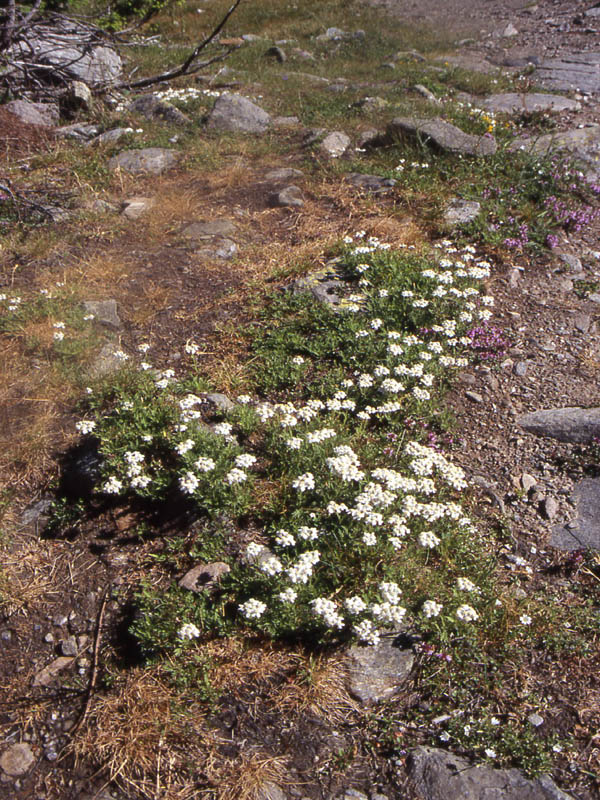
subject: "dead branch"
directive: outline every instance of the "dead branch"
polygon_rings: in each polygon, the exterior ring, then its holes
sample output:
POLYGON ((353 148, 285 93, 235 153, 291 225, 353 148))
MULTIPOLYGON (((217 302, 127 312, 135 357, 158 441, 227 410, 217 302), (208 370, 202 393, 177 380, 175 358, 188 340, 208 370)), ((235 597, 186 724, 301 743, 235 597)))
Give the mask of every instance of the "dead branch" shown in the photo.
POLYGON ((219 34, 231 16, 243 0, 236 0, 212 32, 193 50, 185 61, 179 66, 158 75, 153 76, 135 81, 126 81, 116 85, 115 89, 127 89, 148 87, 157 83, 169 81, 187 74, 192 74, 217 61, 224 60, 231 53, 231 48, 225 53, 204 62, 194 63, 200 54, 219 34))
POLYGON ((14 204, 18 220, 21 220, 20 208, 24 206, 39 213, 53 221, 53 215, 47 208, 26 198, 23 194, 13 188, 8 184, 4 183, 0 183, 0 192, 5 192, 10 198, 14 204))

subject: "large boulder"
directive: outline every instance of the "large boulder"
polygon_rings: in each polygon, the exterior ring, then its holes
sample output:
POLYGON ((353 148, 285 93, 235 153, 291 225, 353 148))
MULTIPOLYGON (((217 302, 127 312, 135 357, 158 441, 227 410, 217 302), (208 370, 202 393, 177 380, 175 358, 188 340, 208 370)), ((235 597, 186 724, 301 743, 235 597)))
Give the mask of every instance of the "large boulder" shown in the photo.
POLYGON ((14 100, 4 104, 4 109, 17 117, 23 122, 34 125, 49 127, 55 126, 59 120, 59 109, 57 104, 51 103, 40 103, 23 100, 14 100))
POLYGON ((409 773, 421 797, 425 800, 449 800, 453 798, 464 800, 573 800, 570 796, 561 791, 549 777, 545 776, 529 780, 517 769, 495 769, 488 766, 474 766, 465 759, 439 749, 421 746, 414 749, 410 752, 407 764, 409 773))
POLYGON ((257 105, 246 98, 236 94, 226 93, 217 99, 215 105, 208 118, 208 127, 215 130, 252 133, 258 134, 263 133, 271 126, 272 122, 270 115, 257 105))
POLYGON ((437 149, 462 155, 477 156, 491 156, 497 151, 497 144, 494 138, 488 135, 483 136, 467 134, 459 128, 439 118, 433 119, 418 119, 403 117, 399 117, 392 120, 388 126, 386 136, 387 140, 406 139, 419 140, 437 149))
POLYGON ((553 438, 563 442, 578 443, 588 443, 600 436, 600 408, 564 407, 531 412, 520 416, 517 421, 519 425, 529 432, 539 436, 553 438))
POLYGON ((95 32, 85 26, 71 21, 63 20, 53 25, 39 24, 28 27, 26 31, 27 36, 13 44, 7 53, 8 57, 14 62, 35 63, 36 67, 28 71, 35 72, 44 81, 50 83, 67 83, 72 80, 79 80, 90 86, 95 87, 114 84, 122 72, 122 61, 117 52, 99 41, 95 32))

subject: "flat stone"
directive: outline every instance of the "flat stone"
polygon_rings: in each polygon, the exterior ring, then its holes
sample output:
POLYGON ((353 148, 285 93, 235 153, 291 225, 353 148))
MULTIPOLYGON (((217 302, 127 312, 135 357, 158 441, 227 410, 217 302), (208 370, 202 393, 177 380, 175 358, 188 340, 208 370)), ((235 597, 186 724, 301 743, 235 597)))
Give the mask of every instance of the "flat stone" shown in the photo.
POLYGON ((277 116, 272 119, 272 123, 274 127, 279 128, 292 128, 300 125, 300 119, 296 116, 277 116))
POLYGON ((588 9, 584 12, 586 17, 596 18, 600 18, 600 7, 594 7, 592 8, 588 9))
POLYGON ((278 182, 284 182, 299 177, 303 177, 304 173, 298 169, 287 167, 277 168, 270 171, 265 174, 265 180, 275 183, 278 182))
POLYGON ((590 548, 596 550, 600 550, 600 479, 588 478, 577 483, 571 496, 571 500, 577 509, 577 518, 564 525, 554 526, 549 544, 561 550, 570 551, 590 548))
POLYGON ((88 146, 99 146, 113 144, 130 135, 133 132, 128 128, 118 127, 104 132, 94 137, 88 141, 88 146))
POLYGON ((480 103, 482 107, 495 113, 525 113, 555 111, 578 110, 582 107, 579 102, 559 95, 536 93, 504 93, 490 96, 480 103))
POLYGON ((470 400, 475 403, 480 404, 484 402, 482 395, 476 392, 468 390, 469 391, 465 391, 465 396, 470 400))
POLYGON ((163 120, 174 124, 183 126, 191 124, 192 120, 173 105, 153 94, 146 94, 136 98, 129 104, 129 110, 143 115, 146 119, 155 120, 163 120))
POLYGON ((215 246, 202 248, 201 248, 193 252, 197 257, 209 259, 230 260, 235 256, 238 250, 237 244, 232 240, 226 238, 219 240, 215 246))
POLYGON ((101 129, 97 124, 81 123, 74 123, 69 125, 59 127, 54 132, 57 136, 65 138, 72 138, 76 140, 87 142, 99 136, 101 129))
POLYGON ((292 184, 279 191, 271 193, 269 197, 269 205, 276 207, 297 207, 299 208, 304 206, 304 201, 301 189, 297 186, 292 184))
POLYGON ((54 660, 35 675, 32 684, 34 686, 43 686, 47 687, 52 685, 62 671, 71 665, 74 661, 73 657, 60 656, 54 660))
POLYGON ((518 769, 496 769, 486 766, 475 766, 465 759, 439 749, 421 746, 410 751, 407 761, 408 772, 421 796, 426 800, 491 800, 573 800, 570 796, 561 791, 551 779, 546 775, 529 780, 518 769))
POLYGON ((500 35, 504 38, 510 38, 518 35, 519 31, 512 23, 508 23, 500 35))
POLYGON ((342 156, 347 151, 350 146, 351 142, 350 138, 343 132, 339 131, 335 131, 328 134, 322 141, 319 146, 319 151, 324 155, 328 157, 335 158, 342 156))
POLYGON ((527 492, 536 487, 537 486, 537 482, 536 478, 531 475, 527 473, 523 473, 520 480, 522 488, 527 492))
POLYGON ((30 747, 27 743, 19 743, 10 746, 7 750, 4 751, 0 757, 0 767, 6 775, 13 777, 18 777, 26 774, 34 763, 35 759, 30 747))
POLYGON ((312 272, 307 275, 297 279, 292 285, 292 290, 294 294, 305 292, 310 292, 315 299, 328 305, 334 308, 338 307, 341 301, 340 294, 346 286, 345 282, 341 280, 337 272, 334 267, 330 265, 325 266, 312 272))
POLYGON ((154 199, 152 198, 140 196, 129 198, 123 202, 121 209, 122 215, 131 220, 136 220, 149 210, 154 206, 154 199))
POLYGON ((208 118, 207 124, 210 129, 225 131, 253 133, 257 134, 266 132, 272 123, 270 115, 257 105, 246 98, 236 94, 227 93, 218 98, 208 118))
POLYGON ((517 420, 518 424, 529 432, 539 436, 553 438, 563 442, 578 443, 589 443, 596 437, 600 436, 600 408, 592 408, 566 407, 533 412, 522 415, 517 420))
POLYGON ((479 215, 481 208, 481 204, 476 201, 469 201, 456 198, 449 203, 444 212, 443 217, 445 223, 453 227, 467 224, 473 221, 479 215))
POLYGON ((87 314, 93 314, 96 321, 109 328, 117 330, 122 327, 122 323, 118 313, 116 300, 112 299, 98 301, 94 300, 84 301, 83 305, 87 314))
POLYGON ((592 318, 589 314, 579 313, 575 315, 574 323, 574 327, 583 334, 586 334, 589 330, 592 322, 592 318))
POLYGON ((25 123, 46 127, 53 127, 59 122, 59 108, 57 104, 51 103, 40 103, 23 100, 13 100, 5 104, 3 108, 11 113, 25 123))
POLYGON ((230 566, 223 562, 216 562, 208 564, 199 564, 191 569, 179 580, 178 585, 183 588, 198 594, 204 592, 211 593, 217 588, 222 576, 230 572, 230 566))
POLYGON ((42 497, 40 500, 26 508, 21 515, 20 520, 20 524, 24 526, 40 523, 46 516, 52 505, 53 501, 51 497, 42 497))
POLYGON ((232 411, 237 405, 228 397, 224 394, 220 393, 206 393, 199 396, 203 401, 212 405, 218 411, 225 413, 232 411))
POLYGON ((553 497, 549 496, 542 501, 541 510, 543 515, 546 519, 551 520, 556 516, 559 510, 559 504, 553 497))
POLYGON ((73 636, 69 636, 69 637, 61 641, 60 645, 62 656, 74 657, 78 655, 78 647, 76 638, 73 636))
POLYGON ((175 166, 179 158, 179 154, 173 150, 156 147, 137 150, 129 150, 123 151, 109 160, 108 165, 110 170, 120 169, 133 174, 142 174, 146 173, 154 175, 158 175, 175 166))
POLYGON ((436 97, 434 93, 422 84, 417 84, 412 88, 424 98, 430 102, 438 105, 442 102, 436 97))
POLYGON ((345 176, 346 180, 355 187, 363 191, 375 194, 383 194, 389 192, 397 183, 396 179, 388 178, 384 178, 375 175, 358 173, 350 173, 345 176))
POLYGON ((351 694, 364 705, 380 702, 389 699, 399 692, 403 683, 408 677, 414 664, 414 656, 411 650, 401 648, 396 640, 390 637, 382 639, 376 646, 367 646, 355 645, 351 647, 347 655, 347 662, 349 681, 348 687, 351 694))
POLYGON ((527 719, 530 724, 535 727, 538 727, 542 725, 544 721, 543 717, 536 713, 531 713, 533 714, 528 715, 527 719))
POLYGON ((230 237, 236 234, 237 228, 236 223, 227 218, 218 218, 218 219, 201 222, 192 223, 184 228, 183 235, 191 239, 210 239, 216 237, 230 237))
POLYGON ((588 51, 581 53, 561 54, 561 58, 555 58, 542 60, 535 70, 532 77, 535 82, 549 89, 560 91, 584 91, 590 93, 597 93, 600 89, 600 51, 592 52, 588 51))
POLYGON ((555 251, 558 258, 568 267, 570 271, 575 273, 583 271, 583 267, 580 258, 572 254, 568 253, 559 252, 555 251))
POLYGON ((492 136, 479 136, 468 134, 457 127, 439 118, 435 119, 417 119, 397 117, 388 126, 386 135, 389 140, 403 139, 405 138, 416 139, 441 150, 464 155, 487 156, 494 154, 498 145, 492 136))
POLYGON ((389 102, 383 98, 376 96, 367 96, 352 104, 352 107, 356 107, 368 112, 375 112, 383 110, 389 106, 389 102))
POLYGON ((102 377, 116 371, 120 370, 123 365, 123 361, 115 355, 116 345, 108 343, 103 346, 90 367, 90 377, 102 377))

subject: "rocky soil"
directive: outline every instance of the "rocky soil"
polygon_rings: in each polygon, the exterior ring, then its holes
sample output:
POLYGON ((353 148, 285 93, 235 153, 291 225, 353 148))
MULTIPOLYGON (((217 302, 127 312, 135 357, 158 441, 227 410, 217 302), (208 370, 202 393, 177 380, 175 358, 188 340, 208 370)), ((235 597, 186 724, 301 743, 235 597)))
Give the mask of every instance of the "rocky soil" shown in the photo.
MULTIPOLYGON (((507 339, 496 370, 484 364, 463 372, 448 398, 462 442, 455 457, 476 487, 476 511, 482 519, 501 520, 508 540, 501 568, 520 575, 526 597, 544 580, 566 584, 565 567, 585 548, 600 550, 600 480, 583 476, 573 465, 573 446, 600 437, 600 415, 580 410, 597 406, 600 354, 600 219, 574 234, 565 235, 551 254, 535 259, 520 254, 496 264, 488 291, 496 298, 495 320, 507 339), (567 410, 533 417, 530 412, 567 410)), ((73 540, 42 537, 51 496, 29 483, 17 518, 7 564, 35 610, 30 615, 10 614, 0 624, 3 686, 11 685, 10 703, 2 709, 3 741, 0 747, 0 796, 25 800, 132 800, 149 797, 177 800, 167 788, 151 795, 104 784, 85 761, 64 750, 81 721, 89 687, 94 683, 100 645, 108 641, 120 663, 136 667, 138 655, 127 633, 132 611, 110 593, 138 578, 150 562, 153 543, 128 534, 135 522, 135 510, 116 508, 81 529, 73 540), (72 677, 66 689, 57 688, 56 678, 68 671, 72 677)), ((224 752, 234 736, 294 752, 293 765, 277 769, 255 796, 264 800, 342 797, 346 800, 381 800, 503 797, 516 800, 592 800, 597 797, 600 748, 593 735, 586 750, 591 778, 569 778, 569 763, 561 764, 564 792, 548 776, 529 780, 520 770, 496 770, 428 746, 417 746, 400 759, 360 750, 361 732, 349 723, 359 713, 377 717, 376 705, 395 695, 412 707, 419 704, 413 647, 400 637, 375 648, 352 647, 339 670, 339 715, 331 721, 310 710, 283 726, 272 688, 285 709, 285 686, 302 655, 272 652, 261 681, 241 682, 220 710, 214 731, 224 752), (346 771, 337 764, 347 753, 356 755, 346 771)), ((162 191, 210 196, 202 218, 177 226, 166 244, 151 246, 131 235, 122 244, 122 256, 137 259, 136 279, 120 285, 119 301, 90 299, 86 310, 118 335, 123 347, 136 347, 138 335, 127 321, 143 314, 149 301, 144 289, 159 275, 175 300, 151 313, 149 325, 164 359, 174 356, 169 337, 183 339, 192 318, 198 343, 209 350, 220 322, 243 316, 230 295, 247 277, 228 262, 271 236, 283 247, 293 247, 301 237, 290 214, 319 201, 322 216, 342 233, 347 222, 334 197, 315 200, 306 189, 296 160, 273 163, 270 172, 245 169, 238 183, 223 185, 208 176, 202 186, 191 186, 171 147, 123 150, 108 163, 108 169, 143 176, 140 193, 128 197, 121 211, 133 222, 158 203, 152 180, 161 180, 162 191), (208 260, 214 265, 206 274, 197 267, 208 260)), ((600 136, 592 126, 600 124, 600 9, 582 0, 545 0, 525 6, 522 0, 379 1, 373 4, 420 24, 443 25, 465 37, 447 61, 472 70, 527 70, 531 90, 566 92, 565 129, 592 132, 590 141, 577 134, 569 149, 600 180, 600 136)), ((570 714, 589 727, 600 722, 600 683, 589 679, 584 696, 549 670, 534 691, 545 694, 547 713, 560 726, 570 714)), ((233 94, 218 101, 208 127, 259 134, 276 123, 284 133, 290 122, 275 121, 253 103, 233 94)), ((16 124, 10 152, 19 156, 57 133, 27 121, 16 124)), ((375 191, 381 227, 394 181, 350 174, 348 183, 375 191)), ((78 483, 93 480, 94 461, 80 452, 65 471, 78 483)), ((321 156, 338 158, 351 143, 343 132, 331 132, 321 143, 321 156)), ((479 145, 439 128, 425 132, 448 149, 479 145)), ((336 282, 324 272, 313 283, 317 300, 331 302, 336 282)), ((110 347, 95 364, 97 372, 109 372, 115 357, 110 347)), ((162 535, 182 519, 156 520, 162 535)), ((14 409, 6 413, 6 424, 25 424, 14 409)), ((310 132, 296 131, 299 153, 310 132)), ((418 119, 396 124, 414 128, 418 119)))

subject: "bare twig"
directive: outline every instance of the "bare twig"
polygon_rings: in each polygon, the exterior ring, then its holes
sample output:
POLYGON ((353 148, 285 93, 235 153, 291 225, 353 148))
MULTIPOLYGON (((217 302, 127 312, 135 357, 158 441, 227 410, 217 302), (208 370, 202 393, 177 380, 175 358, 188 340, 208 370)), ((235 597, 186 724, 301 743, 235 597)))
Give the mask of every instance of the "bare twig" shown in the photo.
POLYGON ((71 731, 71 737, 74 737, 83 724, 88 714, 97 679, 99 655, 103 621, 104 616, 109 594, 109 587, 105 591, 98 617, 94 647, 92 669, 85 702, 83 709, 77 722, 71 731))
POLYGON ((209 35, 201 42, 197 46, 183 63, 177 67, 157 75, 135 81, 128 81, 120 83, 115 88, 120 89, 143 88, 160 82, 169 81, 181 76, 199 71, 201 69, 227 57, 231 51, 231 48, 225 53, 215 57, 207 61, 196 64, 194 63, 202 51, 216 38, 239 5, 241 4, 242 0, 236 0, 218 24, 209 35))
POLYGON ((6 183, 0 183, 0 191, 2 191, 9 195, 13 203, 14 203, 18 219, 21 220, 20 209, 21 206, 26 206, 41 213, 48 218, 52 220, 53 216, 49 210, 43 206, 30 200, 6 183))

